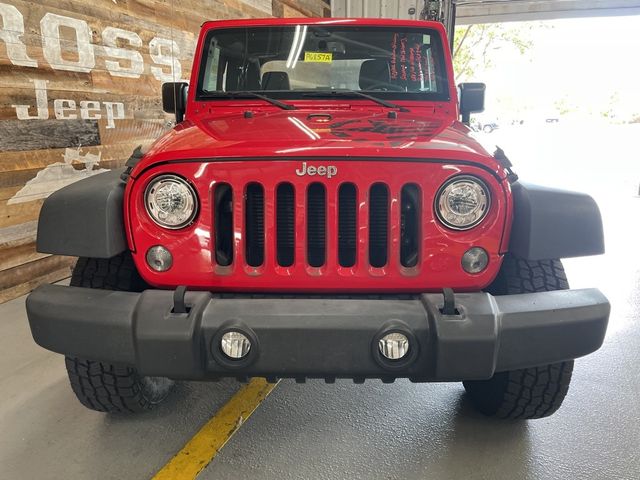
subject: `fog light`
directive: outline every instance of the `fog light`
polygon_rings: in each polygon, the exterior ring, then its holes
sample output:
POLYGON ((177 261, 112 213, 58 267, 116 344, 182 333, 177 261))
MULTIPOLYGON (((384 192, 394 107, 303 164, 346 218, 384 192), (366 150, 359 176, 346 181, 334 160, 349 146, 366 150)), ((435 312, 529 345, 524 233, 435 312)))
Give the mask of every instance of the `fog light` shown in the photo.
POLYGON ((403 334, 395 332, 397 333, 391 333, 386 335, 379 340, 378 345, 380 353, 386 358, 392 360, 398 360, 406 356, 409 350, 409 342, 407 337, 403 334))
POLYGON ((172 261, 172 256, 168 249, 162 246, 154 246, 149 249, 146 255, 146 260, 150 268, 158 272, 163 272, 168 270, 171 268, 173 260, 172 261))
POLYGON ((244 357, 248 354, 251 347, 250 340, 242 333, 235 331, 231 331, 224 334, 221 339, 221 349, 225 355, 232 359, 240 359, 244 357))
POLYGON ((481 272, 487 267, 489 260, 488 254, 483 248, 477 247, 473 247, 464 253, 462 260, 462 264, 463 268, 467 273, 476 274, 481 272))

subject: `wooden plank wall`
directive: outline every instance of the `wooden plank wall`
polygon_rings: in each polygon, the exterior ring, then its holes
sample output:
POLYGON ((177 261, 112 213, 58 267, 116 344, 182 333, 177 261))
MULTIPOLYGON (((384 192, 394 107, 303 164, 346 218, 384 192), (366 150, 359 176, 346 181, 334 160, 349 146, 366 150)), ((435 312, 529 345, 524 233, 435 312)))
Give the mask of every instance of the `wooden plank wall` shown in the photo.
POLYGON ((330 16, 330 7, 326 0, 0 0, 0 303, 28 292, 40 283, 56 281, 68 276, 75 259, 35 253, 35 238, 38 214, 44 199, 58 188, 101 171, 122 165, 136 145, 151 142, 170 126, 171 118, 161 111, 160 89, 162 82, 189 78, 198 30, 203 21, 211 19, 276 16, 330 16))

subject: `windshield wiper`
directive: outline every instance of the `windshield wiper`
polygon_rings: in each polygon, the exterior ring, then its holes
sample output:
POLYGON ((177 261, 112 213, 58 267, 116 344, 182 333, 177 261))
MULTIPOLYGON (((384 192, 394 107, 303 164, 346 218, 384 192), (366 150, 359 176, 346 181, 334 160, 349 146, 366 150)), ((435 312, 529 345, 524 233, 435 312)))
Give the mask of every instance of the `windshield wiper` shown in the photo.
POLYGON ((205 98, 231 98, 231 99, 243 97, 252 97, 261 99, 278 107, 287 110, 295 110, 296 108, 294 105, 288 104, 269 97, 268 96, 251 91, 231 91, 227 92, 209 92, 204 95, 205 98))
POLYGON ((368 99, 372 101, 388 108, 397 109, 402 112, 409 112, 410 110, 404 107, 368 94, 355 90, 341 89, 339 90, 329 90, 305 93, 303 96, 315 97, 342 96, 357 96, 368 99))

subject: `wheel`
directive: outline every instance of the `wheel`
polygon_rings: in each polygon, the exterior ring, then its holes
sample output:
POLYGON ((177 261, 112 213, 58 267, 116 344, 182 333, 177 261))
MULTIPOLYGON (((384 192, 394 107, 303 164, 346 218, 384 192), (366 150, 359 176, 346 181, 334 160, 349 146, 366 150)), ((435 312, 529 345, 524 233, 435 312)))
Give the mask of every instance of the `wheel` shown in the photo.
MULTIPOLYGON (((517 370, 496 373, 491 379, 464 381, 463 385, 472 403, 482 414, 507 419, 534 419, 546 417, 556 412, 561 405, 568 391, 572 373, 574 360, 517 370)), ((502 267, 496 279, 486 291, 494 295, 504 295, 568 289, 569 287, 561 260, 527 261, 508 255, 504 259, 502 267)))
POLYGON ((490 125, 485 125, 483 128, 483 132, 488 134, 493 132, 493 127, 490 125))
MULTIPOLYGON (((65 364, 72 389, 80 402, 88 408, 96 411, 114 413, 139 413, 150 409, 164 400, 173 386, 173 381, 162 377, 143 377, 132 367, 107 363, 74 357, 66 357, 65 364)), ((139 292, 148 287, 137 271, 129 251, 108 259, 80 258, 74 268, 70 284, 74 286, 112 290, 139 292)))

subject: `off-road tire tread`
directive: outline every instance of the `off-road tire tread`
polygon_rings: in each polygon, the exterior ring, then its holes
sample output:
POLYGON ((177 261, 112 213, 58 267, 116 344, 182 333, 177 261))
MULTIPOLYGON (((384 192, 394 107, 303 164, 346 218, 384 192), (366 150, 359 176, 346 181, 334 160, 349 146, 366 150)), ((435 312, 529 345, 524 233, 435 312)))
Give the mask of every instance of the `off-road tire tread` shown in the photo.
MULTIPOLYGON (((152 395, 147 392, 143 379, 134 368, 74 357, 65 357, 65 364, 72 389, 81 403, 88 408, 99 412, 118 413, 137 413, 147 411, 163 400, 166 394, 161 394, 158 398, 152 399, 152 395)), ((92 258, 79 258, 73 271, 70 283, 73 286, 120 291, 140 292, 149 287, 140 276, 129 251, 114 257, 106 259, 92 258)))
POLYGON ((151 409, 155 403, 146 395, 140 377, 134 369, 129 367, 112 365, 101 362, 69 357, 66 357, 65 362, 71 386, 79 401, 87 408, 101 412, 116 413, 138 413, 151 409))
MULTIPOLYGON (((536 367, 497 373, 489 380, 463 382, 465 388, 476 407, 484 414, 505 419, 534 419, 546 417, 556 412, 561 405, 568 391, 574 364, 574 360, 536 367)), ((494 283, 486 290, 495 295, 503 295, 568 289, 569 285, 561 261, 556 260, 529 261, 506 255, 500 272, 494 283)))
POLYGON ((497 278, 487 290, 494 295, 508 295, 522 293, 530 293, 569 289, 569 285, 562 264, 560 260, 551 260, 529 261, 520 259, 507 255, 503 262, 501 270, 497 278))
POLYGON ((140 276, 136 268, 130 253, 127 252, 108 259, 94 258, 87 258, 83 257, 79 258, 73 270, 70 283, 72 286, 121 291, 140 292, 149 287, 140 276))

